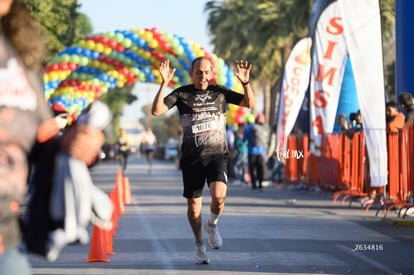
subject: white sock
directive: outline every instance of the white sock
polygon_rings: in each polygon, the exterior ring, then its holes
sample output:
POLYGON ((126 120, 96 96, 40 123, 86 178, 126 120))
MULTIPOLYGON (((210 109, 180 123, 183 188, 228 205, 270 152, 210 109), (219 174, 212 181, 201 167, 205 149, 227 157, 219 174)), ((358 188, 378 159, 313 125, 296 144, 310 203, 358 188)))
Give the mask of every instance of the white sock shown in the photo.
POLYGON ((210 212, 210 221, 209 219, 210 224, 217 224, 219 217, 219 215, 212 212, 210 212))

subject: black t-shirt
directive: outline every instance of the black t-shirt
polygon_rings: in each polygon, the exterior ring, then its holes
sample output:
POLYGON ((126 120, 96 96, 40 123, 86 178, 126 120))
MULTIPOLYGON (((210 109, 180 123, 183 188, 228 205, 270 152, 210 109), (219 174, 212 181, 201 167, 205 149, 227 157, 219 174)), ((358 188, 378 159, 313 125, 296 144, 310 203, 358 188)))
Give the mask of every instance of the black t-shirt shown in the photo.
POLYGON ((209 85, 207 89, 203 91, 195 89, 194 85, 185 85, 174 90, 164 98, 164 102, 170 110, 173 106, 177 106, 180 115, 180 119, 183 130, 183 139, 181 149, 182 157, 196 157, 217 154, 224 154, 228 152, 226 140, 226 107, 228 103, 232 104, 239 105, 243 99, 243 95, 225 87, 217 85, 209 85))

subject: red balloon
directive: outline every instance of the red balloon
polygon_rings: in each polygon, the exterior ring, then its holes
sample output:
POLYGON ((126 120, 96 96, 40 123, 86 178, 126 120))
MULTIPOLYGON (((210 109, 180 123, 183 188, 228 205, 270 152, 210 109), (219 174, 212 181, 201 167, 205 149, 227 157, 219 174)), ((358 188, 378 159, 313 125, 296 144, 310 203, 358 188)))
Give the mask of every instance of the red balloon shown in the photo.
POLYGON ((106 36, 101 36, 100 38, 100 42, 104 44, 107 44, 109 40, 110 39, 106 36))
POLYGON ((97 35, 93 35, 91 39, 95 42, 99 42, 100 41, 100 37, 97 35))
POLYGON ((113 40, 109 40, 108 43, 107 43, 110 48, 115 49, 117 46, 117 42, 113 40))
POLYGON ((77 70, 76 69, 79 65, 75 63, 67 63, 68 67, 69 70, 73 71, 77 70))
POLYGON ((121 52, 125 51, 125 48, 121 45, 119 44, 115 47, 116 51, 121 52))
POLYGON ((58 64, 54 63, 49 66, 49 71, 54 71, 59 69, 59 68, 58 64))
POLYGON ((68 68, 68 64, 64 62, 65 63, 60 63, 59 65, 59 69, 62 70, 67 70, 68 68))
POLYGON ((149 30, 151 31, 155 34, 160 35, 160 32, 158 28, 154 27, 149 30))

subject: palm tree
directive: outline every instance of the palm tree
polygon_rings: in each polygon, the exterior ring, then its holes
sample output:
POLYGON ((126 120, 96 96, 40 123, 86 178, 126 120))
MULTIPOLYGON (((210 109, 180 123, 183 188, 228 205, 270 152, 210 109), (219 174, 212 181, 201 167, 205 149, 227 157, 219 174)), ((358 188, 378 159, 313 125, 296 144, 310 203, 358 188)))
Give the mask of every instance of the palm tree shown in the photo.
MULTIPOLYGON (((215 47, 215 53, 223 58, 227 63, 232 64, 236 58, 243 57, 255 64, 252 70, 252 74, 256 80, 255 90, 262 90, 264 94, 265 115, 269 120, 269 124, 273 126, 276 118, 277 108, 273 108, 272 104, 276 103, 279 91, 278 82, 282 76, 284 64, 294 44, 300 39, 307 36, 308 30, 309 17, 315 0, 224 0, 222 1, 210 1, 206 3, 205 10, 208 14, 208 27, 212 38, 212 42, 215 47)), ((384 66, 386 86, 389 93, 394 94, 395 37, 394 30, 395 23, 394 0, 380 0, 383 34, 384 60, 384 66)))
POLYGON ((276 101, 278 91, 278 81, 282 75, 284 62, 294 44, 298 40, 306 35, 310 11, 313 1, 309 0, 272 0, 226 0, 224 1, 210 1, 206 3, 205 10, 208 14, 208 27, 212 37, 212 42, 215 47, 215 53, 223 58, 227 63, 232 64, 234 60, 240 56, 247 59, 255 65, 252 70, 252 74, 256 81, 255 90, 263 90, 264 98, 265 114, 271 126, 275 124, 276 110, 271 104, 276 101))

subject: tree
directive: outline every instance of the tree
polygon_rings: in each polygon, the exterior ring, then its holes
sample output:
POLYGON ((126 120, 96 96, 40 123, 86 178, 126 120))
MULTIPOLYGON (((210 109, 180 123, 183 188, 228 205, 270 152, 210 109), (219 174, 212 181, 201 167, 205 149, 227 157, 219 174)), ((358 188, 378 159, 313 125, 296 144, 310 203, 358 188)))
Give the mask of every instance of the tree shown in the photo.
POLYGON ((396 57, 395 34, 395 11, 394 0, 380 0, 381 18, 382 23, 383 51, 384 73, 385 91, 389 98, 393 99, 395 96, 395 61, 396 57))
POLYGON ((79 12, 78 11, 79 5, 76 0, 24 0, 25 2, 31 10, 33 14, 40 22, 48 38, 48 48, 52 55, 56 54, 67 46, 72 45, 79 41, 92 32, 92 27, 89 18, 85 15, 79 12))
MULTIPOLYGON (((112 91, 111 91, 101 96, 101 100, 107 104, 113 115, 113 119, 112 121, 115 131, 119 134, 120 124, 120 119, 122 115, 125 104, 130 104, 134 101, 138 99, 138 97, 132 93, 133 86, 125 86, 112 91)), ((110 143, 113 141, 107 141, 110 143)))
MULTIPOLYGON (((206 3, 205 10, 208 14, 208 29, 212 36, 212 42, 215 47, 215 53, 223 58, 227 63, 232 64, 234 59, 242 57, 253 63, 252 76, 257 79, 255 90, 264 90, 264 98, 265 114, 272 127, 276 117, 277 109, 273 107, 277 98, 278 88, 278 82, 282 76, 284 63, 295 43, 300 39, 307 36, 309 19, 314 2, 313 0, 226 0, 222 1, 210 1, 206 3)), ((389 94, 394 92, 394 71, 395 49, 394 27, 395 23, 394 0, 380 0, 383 34, 384 60, 384 70, 386 78, 386 89, 389 94)))
POLYGON ((284 1, 258 0, 229 0, 225 1, 208 1, 205 6, 205 11, 209 13, 208 22, 208 27, 212 37, 212 42, 215 47, 215 53, 223 58, 230 65, 234 59, 242 57, 253 63, 252 76, 257 79, 255 90, 263 90, 264 98, 265 114, 271 126, 275 124, 276 111, 272 104, 276 99, 278 80, 282 77, 283 64, 295 42, 306 35, 310 11, 313 1, 296 0, 284 1))
MULTIPOLYGON (((89 35, 91 35, 93 30, 88 16, 78 11, 80 6, 76 0, 24 0, 32 12, 34 16, 40 23, 44 32, 47 36, 47 45, 50 52, 50 56, 54 56, 67 47, 73 45, 82 40, 89 35)), ((121 88, 117 88, 102 96, 101 100, 105 102, 109 107, 113 114, 113 123, 116 132, 119 132, 120 117, 124 106, 133 102, 137 97, 131 94, 133 86, 121 88)))

